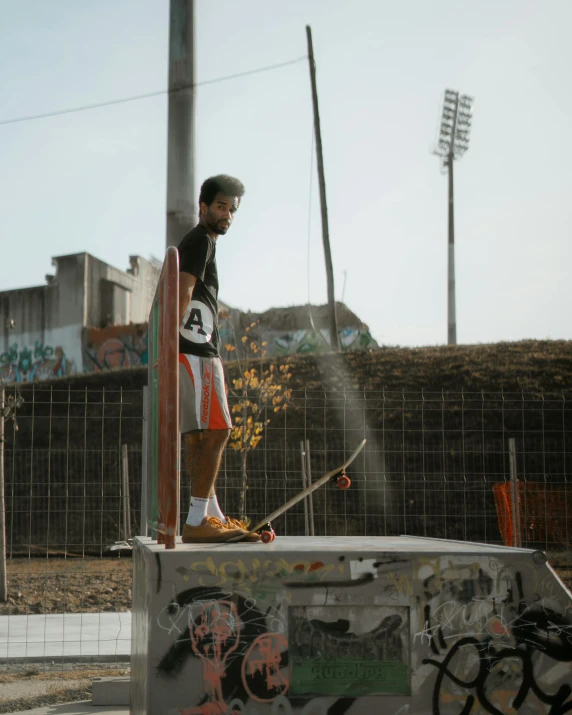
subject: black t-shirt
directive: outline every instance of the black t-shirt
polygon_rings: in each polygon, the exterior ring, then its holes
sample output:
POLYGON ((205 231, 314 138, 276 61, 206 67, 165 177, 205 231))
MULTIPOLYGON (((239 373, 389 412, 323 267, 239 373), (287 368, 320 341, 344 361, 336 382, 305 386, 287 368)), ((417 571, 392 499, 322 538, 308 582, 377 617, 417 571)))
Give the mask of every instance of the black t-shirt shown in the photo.
POLYGON ((181 353, 207 357, 215 357, 219 355, 218 310, 218 296, 219 284, 215 257, 216 251, 216 243, 208 234, 204 226, 198 225, 185 235, 178 246, 180 271, 192 274, 198 279, 193 289, 192 298, 179 327, 179 349, 181 353))

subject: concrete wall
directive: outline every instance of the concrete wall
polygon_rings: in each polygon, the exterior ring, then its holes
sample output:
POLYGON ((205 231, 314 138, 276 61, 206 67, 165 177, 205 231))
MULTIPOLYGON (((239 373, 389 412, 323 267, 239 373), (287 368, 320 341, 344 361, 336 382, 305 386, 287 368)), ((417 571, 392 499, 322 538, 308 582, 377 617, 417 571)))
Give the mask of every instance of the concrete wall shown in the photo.
POLYGON ((147 321, 160 272, 156 267, 141 257, 130 257, 131 267, 126 273, 89 255, 87 255, 87 266, 86 318, 85 327, 101 328, 110 325, 127 325, 131 323, 141 323, 147 321), (108 311, 106 298, 113 287, 115 290, 113 311, 108 311))
POLYGON ((127 272, 136 279, 136 283, 133 293, 131 303, 131 311, 130 322, 136 324, 147 322, 156 290, 161 270, 160 266, 154 264, 139 256, 130 256, 130 267, 127 272))
POLYGON ((480 713, 561 714, 572 711, 572 597, 549 567, 542 552, 459 542, 408 537, 388 538, 278 537, 273 544, 181 545, 169 552, 149 539, 136 539, 134 560, 131 715, 200 715, 244 713, 248 715, 473 715, 480 713))

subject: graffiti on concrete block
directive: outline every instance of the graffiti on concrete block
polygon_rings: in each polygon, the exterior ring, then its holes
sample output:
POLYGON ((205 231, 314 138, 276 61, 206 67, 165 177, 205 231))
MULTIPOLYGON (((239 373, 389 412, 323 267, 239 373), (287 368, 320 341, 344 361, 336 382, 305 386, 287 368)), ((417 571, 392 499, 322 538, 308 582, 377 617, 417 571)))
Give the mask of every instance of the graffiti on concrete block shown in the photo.
POLYGON ((232 586, 240 590, 241 594, 250 594, 259 598, 266 593, 271 593, 280 588, 281 579, 286 579, 290 582, 297 582, 311 584, 326 580, 336 572, 344 575, 344 564, 327 564, 313 559, 292 561, 282 558, 261 559, 255 558, 248 560, 239 559, 215 561, 210 555, 202 561, 196 560, 188 567, 179 567, 176 572, 185 580, 196 577, 200 586, 227 587, 232 586))
POLYGON ((159 579, 157 607, 152 618, 157 657, 150 665, 170 715, 346 715, 356 712, 437 715, 509 715, 564 715, 572 712, 572 608, 570 598, 538 553, 518 557, 423 555, 409 559, 369 558, 349 562, 316 554, 305 560, 255 551, 252 557, 231 558, 212 552, 197 559, 182 559, 172 571, 173 582, 159 579))
POLYGON ((335 606, 299 606, 289 608, 289 647, 291 667, 291 693, 297 695, 348 695, 353 696, 387 694, 410 695, 409 634, 409 611, 408 607, 364 606, 343 607, 335 606))
MULTIPOLYGON (((425 579, 423 585, 427 601, 423 609, 423 630, 414 635, 414 642, 428 643, 432 656, 422 659, 422 664, 432 666, 436 675, 432 692, 432 714, 439 715, 448 711, 453 705, 466 714, 482 712, 498 715, 512 711, 561 715, 572 711, 572 687, 568 684, 558 684, 567 669, 562 672, 562 665, 572 663, 572 621, 556 609, 556 600, 546 597, 546 590, 537 569, 512 572, 503 566, 498 569, 494 579, 477 564, 470 566, 464 564, 457 567, 452 565, 425 579), (534 582, 535 600, 525 599, 523 583, 527 580, 534 582)), ((495 576, 495 561, 490 561, 489 572, 495 576)))
POLYGON ((43 344, 41 340, 36 340, 33 349, 27 346, 19 347, 18 343, 9 346, 8 350, 0 354, 0 383, 40 381, 63 376, 75 372, 75 364, 67 358, 64 349, 60 346, 53 347, 43 344))
POLYGON ((86 371, 97 371, 118 368, 122 368, 147 365, 148 361, 148 327, 146 323, 141 325, 115 326, 99 329, 90 329, 86 331, 84 353, 84 366, 86 371))
POLYGON ((177 678, 189 658, 198 658, 201 662, 204 686, 204 693, 198 702, 179 710, 180 715, 209 715, 213 713, 236 713, 240 710, 228 709, 228 702, 234 698, 245 701, 271 702, 280 695, 286 694, 289 684, 287 669, 288 657, 286 639, 282 634, 270 631, 270 627, 282 627, 283 621, 273 607, 265 603, 263 607, 253 598, 247 598, 232 592, 214 588, 197 587, 182 592, 167 605, 159 615, 158 626, 177 636, 175 641, 159 661, 158 672, 162 678, 177 678))

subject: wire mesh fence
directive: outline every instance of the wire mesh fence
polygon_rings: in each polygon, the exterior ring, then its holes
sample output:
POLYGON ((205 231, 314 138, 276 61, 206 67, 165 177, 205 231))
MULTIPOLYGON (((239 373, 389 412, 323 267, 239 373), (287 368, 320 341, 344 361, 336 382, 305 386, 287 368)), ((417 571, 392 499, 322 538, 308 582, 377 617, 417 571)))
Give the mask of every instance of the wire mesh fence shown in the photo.
MULTIPOLYGON (((243 454, 227 450, 217 491, 224 493, 228 511, 232 511, 246 478, 248 516, 258 520, 302 489, 303 453, 309 445, 311 474, 319 476, 343 461, 361 439, 368 439, 366 449, 351 468, 353 487, 348 493, 326 488, 313 495, 316 533, 340 535, 385 535, 406 534, 503 544, 492 486, 510 481, 508 440, 515 437, 519 480, 531 498, 521 502, 521 509, 532 511, 531 496, 540 489, 553 495, 552 508, 562 507, 562 523, 568 524, 570 454, 572 447, 572 403, 566 394, 542 395, 519 393, 480 393, 336 392, 306 392, 293 395, 286 411, 270 420, 261 449, 250 450, 244 468, 243 454)), ((569 551, 570 545, 568 528, 561 528, 558 535, 526 518, 522 546, 569 551)), ((285 517, 279 531, 291 534, 304 533, 304 507, 301 503, 285 517)))
MULTIPOLYGON (((503 544, 502 520, 493 487, 510 483, 509 439, 515 439, 520 499, 522 545, 547 550, 566 579, 572 567, 571 525, 572 399, 570 394, 371 391, 346 390, 312 391, 293 391, 285 409, 274 412, 271 404, 261 406, 262 439, 254 448, 225 449, 216 491, 226 512, 236 517, 243 492, 247 516, 257 522, 304 488, 303 474, 314 480, 344 461, 362 439, 367 438, 366 448, 349 470, 353 486, 345 492, 328 485, 315 492, 311 501, 298 503, 274 525, 278 535, 415 535, 503 544)), ((141 531, 142 390, 60 389, 47 385, 6 387, 6 396, 19 400, 19 408, 5 417, 4 468, 7 602, 0 604, 3 617, 92 614, 99 619, 90 640, 79 631, 77 650, 120 659, 123 645, 128 649, 129 629, 116 615, 129 612, 131 600, 131 562, 126 540, 141 531), (103 617, 116 618, 106 632, 103 617), (109 635, 115 629, 126 643, 109 635)), ((16 637, 17 626, 0 626, 0 658, 38 651, 38 657, 65 657, 66 643, 48 645, 45 621, 33 646, 31 633, 16 637)), ((191 494, 182 459, 181 492, 181 521, 185 519, 191 494)))
POLYGON ((74 390, 38 384, 5 388, 3 471, 5 507, 3 528, 6 536, 6 559, 0 568, 5 569, 7 600, 0 603, 0 660, 31 659, 51 663, 55 658, 73 662, 78 659, 123 661, 128 658, 130 638, 128 610, 131 598, 131 559, 120 556, 122 552, 113 550, 114 544, 138 529, 141 458, 141 391, 74 390))

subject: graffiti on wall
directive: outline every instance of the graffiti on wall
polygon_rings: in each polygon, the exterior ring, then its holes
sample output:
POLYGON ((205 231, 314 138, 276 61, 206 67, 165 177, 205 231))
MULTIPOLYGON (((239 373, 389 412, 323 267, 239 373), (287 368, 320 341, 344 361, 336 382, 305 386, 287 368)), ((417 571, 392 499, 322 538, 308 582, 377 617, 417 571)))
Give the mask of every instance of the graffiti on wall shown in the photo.
POLYGON ((326 575, 345 570, 343 564, 326 568, 323 562, 307 561, 290 563, 284 559, 252 560, 236 562, 232 574, 230 561, 217 564, 210 558, 200 566, 181 567, 177 569, 182 579, 216 583, 187 589, 174 596, 158 615, 157 626, 170 635, 170 644, 160 659, 157 670, 160 679, 167 683, 180 677, 187 663, 199 660, 202 672, 203 688, 189 688, 189 706, 169 710, 169 715, 234 715, 258 712, 257 707, 266 706, 271 714, 326 715, 331 712, 345 713, 356 698, 345 681, 344 697, 334 699, 339 704, 335 710, 320 697, 322 692, 336 695, 319 684, 310 696, 300 673, 311 674, 307 655, 318 655, 317 647, 327 639, 329 644, 327 667, 343 667, 360 669, 362 661, 368 663, 366 688, 372 687, 371 652, 393 664, 402 663, 399 658, 409 646, 403 642, 407 617, 390 607, 379 611, 380 623, 369 628, 358 608, 345 622, 327 608, 315 608, 307 611, 285 607, 281 600, 281 583, 297 584, 303 587, 327 583, 319 573, 322 569, 326 575), (301 658, 302 666, 296 671, 290 669, 289 643, 298 643, 293 634, 300 634, 301 646, 293 655, 301 658))
POLYGON ((36 339, 33 349, 27 346, 19 347, 18 343, 9 346, 8 350, 0 354, 0 383, 40 381, 68 375, 75 372, 75 364, 67 358, 64 349, 60 346, 55 347, 44 345, 42 341, 36 339))
MULTIPOLYGON (((271 330, 261 330, 256 335, 259 340, 266 343, 265 349, 268 356, 280 355, 310 354, 330 352, 329 330, 323 329, 316 331, 309 329, 303 329, 289 332, 271 330)), ((347 351, 373 349, 379 346, 365 327, 345 328, 338 331, 341 348, 347 351)), ((220 331, 222 347, 228 343, 234 344, 234 331, 226 326, 223 321, 220 331)), ((223 358, 236 359, 236 354, 229 353, 225 354, 223 348, 223 358)))
POLYGON ((261 605, 257 600, 216 588, 196 587, 179 593, 159 615, 158 626, 177 636, 175 641, 161 659, 158 666, 159 676, 168 679, 177 678, 189 657, 200 660, 205 690, 198 703, 175 711, 176 715, 209 715, 217 713, 239 713, 234 708, 228 709, 231 700, 269 702, 287 692, 289 683, 287 673, 288 654, 283 615, 270 604, 261 605))
POLYGON ((99 329, 88 329, 84 338, 84 370, 89 371, 97 371, 116 368, 121 368, 148 365, 148 327, 146 323, 141 325, 117 326, 111 326, 99 329))
POLYGON ((433 715, 441 715, 454 705, 464 714, 483 712, 498 715, 509 712, 535 712, 556 715, 572 712, 572 687, 566 682, 572 660, 572 624, 567 607, 562 608, 555 599, 554 578, 539 578, 539 570, 533 567, 511 570, 498 561, 491 558, 487 574, 480 564, 451 566, 424 579, 423 586, 427 600, 423 608, 423 629, 414 635, 414 640, 429 645, 431 655, 422 659, 422 665, 431 667, 434 678, 431 695, 433 715), (524 585, 528 579, 535 599, 526 598, 524 585))
MULTIPOLYGON (((124 326, 111 326, 99 329, 93 328, 84 331, 84 371, 92 371, 148 365, 148 324, 142 324, 124 326)), ((328 352, 330 349, 327 329, 319 333, 312 330, 299 330, 294 332, 264 331, 259 338, 268 344, 264 348, 269 356, 291 354, 298 354, 328 352)), ((366 328, 344 328, 339 331, 340 343, 343 349, 349 351, 376 348, 377 344, 366 328)), ((226 351, 223 346, 229 343, 234 344, 235 338, 234 332, 222 322, 220 329, 222 359, 236 359, 236 353, 226 351)))
MULTIPOLYGON (((276 354, 297 354, 327 352, 331 350, 329 339, 329 330, 323 329, 319 331, 309 329, 269 336, 276 354)), ((366 328, 345 328, 338 331, 341 348, 347 350, 360 350, 378 346, 366 328)))
POLYGON ((572 712, 572 600, 538 553, 503 559, 489 556, 422 556, 409 559, 363 558, 349 561, 344 557, 293 561, 288 555, 231 559, 210 554, 202 560, 184 561, 172 571, 174 581, 163 581, 159 569, 157 594, 172 590, 155 613, 155 642, 161 642, 155 673, 164 688, 181 691, 167 715, 349 715, 365 712, 386 712, 396 715, 506 714, 564 715, 572 712))

